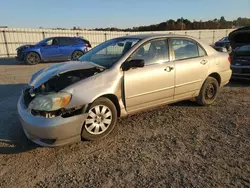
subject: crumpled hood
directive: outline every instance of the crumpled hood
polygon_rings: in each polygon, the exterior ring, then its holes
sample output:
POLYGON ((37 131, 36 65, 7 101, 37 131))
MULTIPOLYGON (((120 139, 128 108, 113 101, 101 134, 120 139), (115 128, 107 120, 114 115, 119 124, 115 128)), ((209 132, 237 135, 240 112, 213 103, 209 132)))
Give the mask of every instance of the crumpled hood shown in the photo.
POLYGON ((36 45, 30 45, 26 44, 28 45, 23 45, 17 48, 16 50, 20 50, 33 47, 36 45))
POLYGON ((232 48, 234 49, 240 46, 247 45, 249 45, 250 43, 250 27, 245 27, 232 31, 229 35, 229 40, 232 48))
POLYGON ((30 80, 29 85, 34 87, 34 89, 38 88, 40 86, 51 78, 57 75, 59 75, 66 72, 83 69, 90 69, 95 67, 99 67, 100 69, 104 69, 104 67, 98 65, 91 62, 85 61, 84 62, 78 61, 70 61, 68 62, 55 64, 48 67, 44 69, 42 69, 34 74, 33 75, 30 80))

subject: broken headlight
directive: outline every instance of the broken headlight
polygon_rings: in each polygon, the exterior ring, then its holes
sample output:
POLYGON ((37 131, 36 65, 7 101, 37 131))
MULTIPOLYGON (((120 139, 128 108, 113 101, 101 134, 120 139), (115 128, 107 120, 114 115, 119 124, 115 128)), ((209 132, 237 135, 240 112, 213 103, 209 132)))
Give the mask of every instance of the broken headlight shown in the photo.
POLYGON ((42 111, 46 111, 48 112, 58 110, 65 107, 70 101, 71 99, 71 94, 69 93, 64 92, 60 92, 58 93, 53 93, 45 95, 38 95, 34 100, 33 99, 29 105, 29 109, 37 110, 42 111))

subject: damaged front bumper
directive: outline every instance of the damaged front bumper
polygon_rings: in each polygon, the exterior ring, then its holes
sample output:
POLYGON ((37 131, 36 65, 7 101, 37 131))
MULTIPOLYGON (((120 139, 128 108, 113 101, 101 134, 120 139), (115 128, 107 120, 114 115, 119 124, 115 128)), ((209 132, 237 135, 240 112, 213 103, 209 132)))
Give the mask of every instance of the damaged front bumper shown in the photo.
POLYGON ((78 142, 81 141, 81 133, 83 124, 88 115, 88 114, 75 115, 75 116, 64 118, 60 116, 55 117, 51 118, 39 117, 32 115, 24 104, 23 99, 23 95, 21 95, 17 106, 20 119, 24 132, 28 138, 35 143, 42 146, 47 146, 51 147, 56 146, 60 146, 78 142))

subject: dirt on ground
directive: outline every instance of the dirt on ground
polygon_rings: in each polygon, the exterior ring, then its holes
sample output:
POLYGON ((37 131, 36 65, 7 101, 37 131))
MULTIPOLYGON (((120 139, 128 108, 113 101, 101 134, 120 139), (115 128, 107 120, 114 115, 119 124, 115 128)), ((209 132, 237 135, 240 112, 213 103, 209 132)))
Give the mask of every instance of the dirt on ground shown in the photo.
POLYGON ((113 132, 103 140, 92 142, 83 141, 83 142, 63 147, 55 148, 40 147, 26 139, 19 122, 16 108, 16 104, 22 88, 28 81, 31 75, 37 70, 49 65, 48 63, 32 66, 23 65, 11 60, 0 60, 0 187, 126 187, 250 187, 250 81, 235 81, 222 88, 216 103, 209 107, 200 107, 195 102, 186 101, 162 107, 125 118, 121 118, 113 132))

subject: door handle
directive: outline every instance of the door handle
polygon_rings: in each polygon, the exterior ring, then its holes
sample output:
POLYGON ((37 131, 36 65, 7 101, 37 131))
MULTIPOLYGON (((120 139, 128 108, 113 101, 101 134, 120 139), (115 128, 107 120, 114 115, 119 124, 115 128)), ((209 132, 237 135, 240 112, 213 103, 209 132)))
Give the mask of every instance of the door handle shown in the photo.
POLYGON ((164 70, 165 71, 170 72, 175 68, 173 67, 167 66, 164 70))
POLYGON ((203 60, 200 62, 202 65, 205 65, 209 62, 207 60, 203 60))

